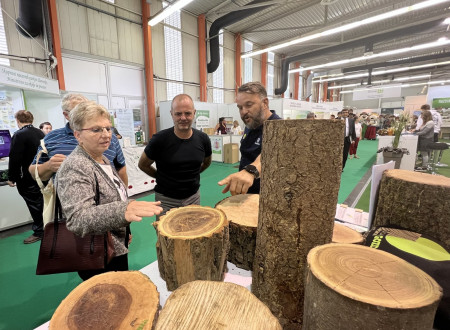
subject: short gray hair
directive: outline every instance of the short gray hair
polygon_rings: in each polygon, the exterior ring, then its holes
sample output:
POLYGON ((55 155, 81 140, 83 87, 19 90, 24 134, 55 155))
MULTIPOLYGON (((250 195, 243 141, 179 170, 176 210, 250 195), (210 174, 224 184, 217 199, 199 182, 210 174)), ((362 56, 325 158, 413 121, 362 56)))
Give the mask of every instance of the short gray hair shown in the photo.
POLYGON ((93 101, 86 101, 78 104, 70 113, 70 127, 75 131, 80 131, 85 123, 87 121, 93 118, 99 117, 103 117, 110 120, 110 113, 102 106, 93 101))
POLYGON ((63 112, 70 113, 78 104, 82 102, 89 101, 86 97, 80 94, 73 93, 69 93, 64 96, 61 102, 63 112))
POLYGON ((242 85, 238 88, 238 93, 242 93, 255 94, 259 95, 260 99, 263 99, 267 97, 267 92, 264 86, 259 82, 249 82, 242 85))
POLYGON ((173 109, 173 105, 175 101, 179 101, 185 99, 187 99, 191 101, 193 109, 195 110, 193 99, 187 94, 178 94, 172 99, 171 104, 171 112, 173 109))

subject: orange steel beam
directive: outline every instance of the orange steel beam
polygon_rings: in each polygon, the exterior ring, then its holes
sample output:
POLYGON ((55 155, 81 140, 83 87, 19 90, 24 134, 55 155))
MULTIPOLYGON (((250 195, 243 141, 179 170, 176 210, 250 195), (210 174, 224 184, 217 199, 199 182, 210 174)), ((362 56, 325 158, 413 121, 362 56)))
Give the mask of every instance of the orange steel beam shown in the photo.
MULTIPOLYGON (((311 72, 309 69, 306 74, 307 79, 308 79, 310 74, 311 74, 311 72)), ((309 95, 306 99, 306 101, 310 102, 308 101, 310 101, 310 97, 309 95)), ((312 92, 307 90, 306 93, 308 95, 312 92)))
POLYGON ((323 97, 322 101, 325 102, 327 102, 328 96, 328 82, 324 82, 323 85, 323 97))
POLYGON ((153 70, 153 66, 151 34, 151 27, 147 24, 150 16, 150 6, 146 0, 141 0, 142 10, 142 20, 144 36, 144 43, 145 65, 145 75, 147 102, 148 124, 149 134, 149 138, 156 133, 156 115, 155 106, 154 87, 153 70))
POLYGON ((236 33, 235 44, 235 94, 237 95, 238 88, 242 85, 242 69, 241 52, 241 48, 242 38, 240 33, 238 33, 237 35, 236 33))
POLYGON ((261 55, 261 84, 266 87, 267 85, 267 62, 268 56, 267 52, 261 55))
POLYGON ((207 101, 207 74, 206 51, 206 23, 205 14, 198 15, 198 40, 199 62, 200 89, 200 101, 205 102, 207 101))
MULTIPOLYGON (((294 75, 294 99, 297 100, 299 99, 299 92, 298 94, 299 86, 299 80, 300 76, 299 72, 295 72, 294 75)), ((295 62, 295 65, 294 65, 296 69, 300 67, 300 62, 295 62)))
POLYGON ((61 53, 61 44, 59 32, 57 12, 56 4, 56 0, 48 0, 49 13, 50 19, 51 30, 53 39, 53 49, 54 55, 57 60, 56 73, 59 85, 59 90, 65 90, 65 82, 64 78, 63 65, 61 53))

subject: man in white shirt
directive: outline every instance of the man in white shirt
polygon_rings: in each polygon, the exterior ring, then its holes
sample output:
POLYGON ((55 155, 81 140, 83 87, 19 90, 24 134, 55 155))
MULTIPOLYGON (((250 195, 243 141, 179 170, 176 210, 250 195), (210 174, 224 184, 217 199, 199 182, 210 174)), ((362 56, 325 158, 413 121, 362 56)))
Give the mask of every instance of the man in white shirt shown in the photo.
POLYGON ((429 111, 431 112, 434 124, 434 142, 438 142, 439 135, 442 123, 442 119, 441 115, 437 110, 443 108, 439 108, 435 110, 434 109, 429 111))

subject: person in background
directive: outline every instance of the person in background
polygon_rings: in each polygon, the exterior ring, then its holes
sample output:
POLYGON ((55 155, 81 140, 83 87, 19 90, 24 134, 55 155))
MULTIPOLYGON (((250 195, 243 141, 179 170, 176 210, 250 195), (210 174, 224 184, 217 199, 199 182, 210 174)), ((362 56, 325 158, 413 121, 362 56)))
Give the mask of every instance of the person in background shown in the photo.
POLYGON ((233 124, 233 128, 231 130, 232 134, 235 135, 240 135, 242 130, 240 126, 238 121, 236 120, 234 120, 233 124))
POLYGON ((226 122, 224 117, 220 117, 219 119, 219 123, 216 125, 215 130, 216 133, 223 135, 227 134, 226 127, 226 122))
POLYGON ((334 120, 335 119, 335 115, 333 114, 331 114, 330 117, 330 119, 334 120))
POLYGON ((349 150, 351 145, 354 144, 356 139, 355 126, 353 119, 347 117, 349 113, 347 109, 343 109, 341 112, 342 117, 340 118, 346 122, 345 132, 344 144, 343 153, 343 158, 342 169, 344 169, 348 156, 349 150))
POLYGON ((306 119, 315 119, 315 114, 313 112, 309 112, 307 115, 306 119))
POLYGON ((122 139, 122 136, 121 135, 115 127, 114 126, 112 127, 113 133, 117 138, 118 139, 122 139))
POLYGON ((173 120, 174 126, 159 132, 153 135, 141 156, 138 165, 141 170, 150 176, 156 178, 155 195, 155 200, 160 201, 163 209, 162 215, 172 208, 196 204, 200 206, 200 173, 207 169, 211 163, 212 154, 211 141, 207 134, 192 127, 196 111, 191 97, 186 94, 179 94, 172 100, 170 112, 173 120), (156 169, 151 165, 156 162, 156 169))
MULTIPOLYGON (((69 121, 64 128, 53 130, 45 136, 44 141, 48 154, 42 154, 39 160, 39 164, 36 164, 36 156, 28 170, 34 179, 35 174, 35 167, 37 166, 39 175, 42 181, 50 179, 57 171, 65 159, 75 148, 78 144, 77 140, 74 136, 74 134, 69 121)), ((115 135, 113 135, 111 142, 105 152, 105 155, 108 159, 115 167, 123 182, 128 186, 128 178, 126 168, 125 159, 118 141, 115 135)), ((66 94, 62 100, 62 109, 64 117, 68 120, 71 111, 80 103, 89 100, 81 94, 66 94)), ((37 153, 43 148, 39 147, 37 153)))
POLYGON ((52 126, 50 122, 44 122, 39 125, 39 129, 46 135, 51 131, 52 131, 52 126))
POLYGON ((436 110, 432 109, 430 111, 432 115, 432 117, 434 124, 434 135, 433 142, 439 142, 439 134, 441 129, 442 121, 442 117, 440 113, 436 110))
POLYGON ((158 202, 151 202, 127 200, 127 188, 115 168, 104 154, 112 140, 112 130, 109 112, 102 106, 92 101, 87 101, 79 104, 70 114, 70 126, 78 143, 74 150, 65 160, 60 167, 56 176, 57 192, 61 202, 63 213, 67 220, 67 228, 77 235, 81 236, 111 232, 115 251, 115 256, 105 268, 80 271, 78 273, 82 280, 86 280, 98 274, 110 271, 128 271, 128 243, 131 235, 127 235, 126 227, 132 222, 141 221, 143 217, 148 217, 159 214, 162 210, 158 202), (99 192, 99 199, 98 206, 95 200, 97 187, 99 192))
MULTIPOLYGON (((416 125, 416 129, 417 129, 421 128, 424 122, 422 117, 421 114, 418 118, 416 125)), ((421 113, 422 112, 426 110, 430 111, 431 109, 430 105, 428 104, 423 104, 420 109, 421 113)))
POLYGON ((352 144, 351 144, 349 152, 350 154, 350 159, 354 158, 358 159, 360 158, 357 154, 358 143, 359 143, 361 136, 362 130, 362 126, 360 122, 358 117, 355 117, 355 132, 356 138, 354 143, 352 144))
POLYGON ((241 156, 239 172, 230 175, 218 182, 219 186, 225 186, 221 193, 229 192, 233 195, 250 193, 255 194, 259 194, 260 188, 261 158, 261 152, 263 133, 263 125, 265 121, 272 120, 281 119, 274 111, 269 109, 269 101, 265 87, 259 82, 249 82, 239 87, 236 99, 237 106, 239 110, 241 118, 246 126, 241 142, 240 150, 241 156))
POLYGON ((32 226, 33 234, 24 240, 24 244, 28 244, 36 242, 42 239, 44 230, 43 227, 43 207, 44 203, 42 194, 38 185, 27 170, 32 161, 42 138, 44 138, 44 133, 32 125, 34 119, 32 113, 24 110, 20 110, 15 113, 16 122, 19 128, 14 134, 11 141, 11 147, 9 156, 8 179, 9 186, 13 187, 17 184, 17 190, 24 200, 30 212, 33 222, 32 226))
POLYGON ((428 110, 423 110, 421 116, 423 122, 422 126, 412 132, 419 136, 418 140, 418 144, 417 151, 420 151, 422 155, 422 167, 418 168, 420 170, 426 170, 428 163, 429 158, 428 153, 430 150, 429 145, 433 142, 434 134, 434 124, 431 112, 428 110))

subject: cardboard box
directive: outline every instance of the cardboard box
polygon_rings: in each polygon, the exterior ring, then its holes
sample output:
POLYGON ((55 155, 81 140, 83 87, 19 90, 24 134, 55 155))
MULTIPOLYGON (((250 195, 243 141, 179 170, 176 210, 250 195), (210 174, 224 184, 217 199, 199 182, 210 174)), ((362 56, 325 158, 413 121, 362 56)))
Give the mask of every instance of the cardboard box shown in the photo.
POLYGON ((227 143, 229 144, 224 144, 223 148, 224 150, 224 163, 226 163, 233 164, 238 162, 239 160, 239 145, 236 143, 227 143))
POLYGON ((208 135, 214 135, 215 131, 214 133, 214 128, 203 128, 202 130, 208 135))

